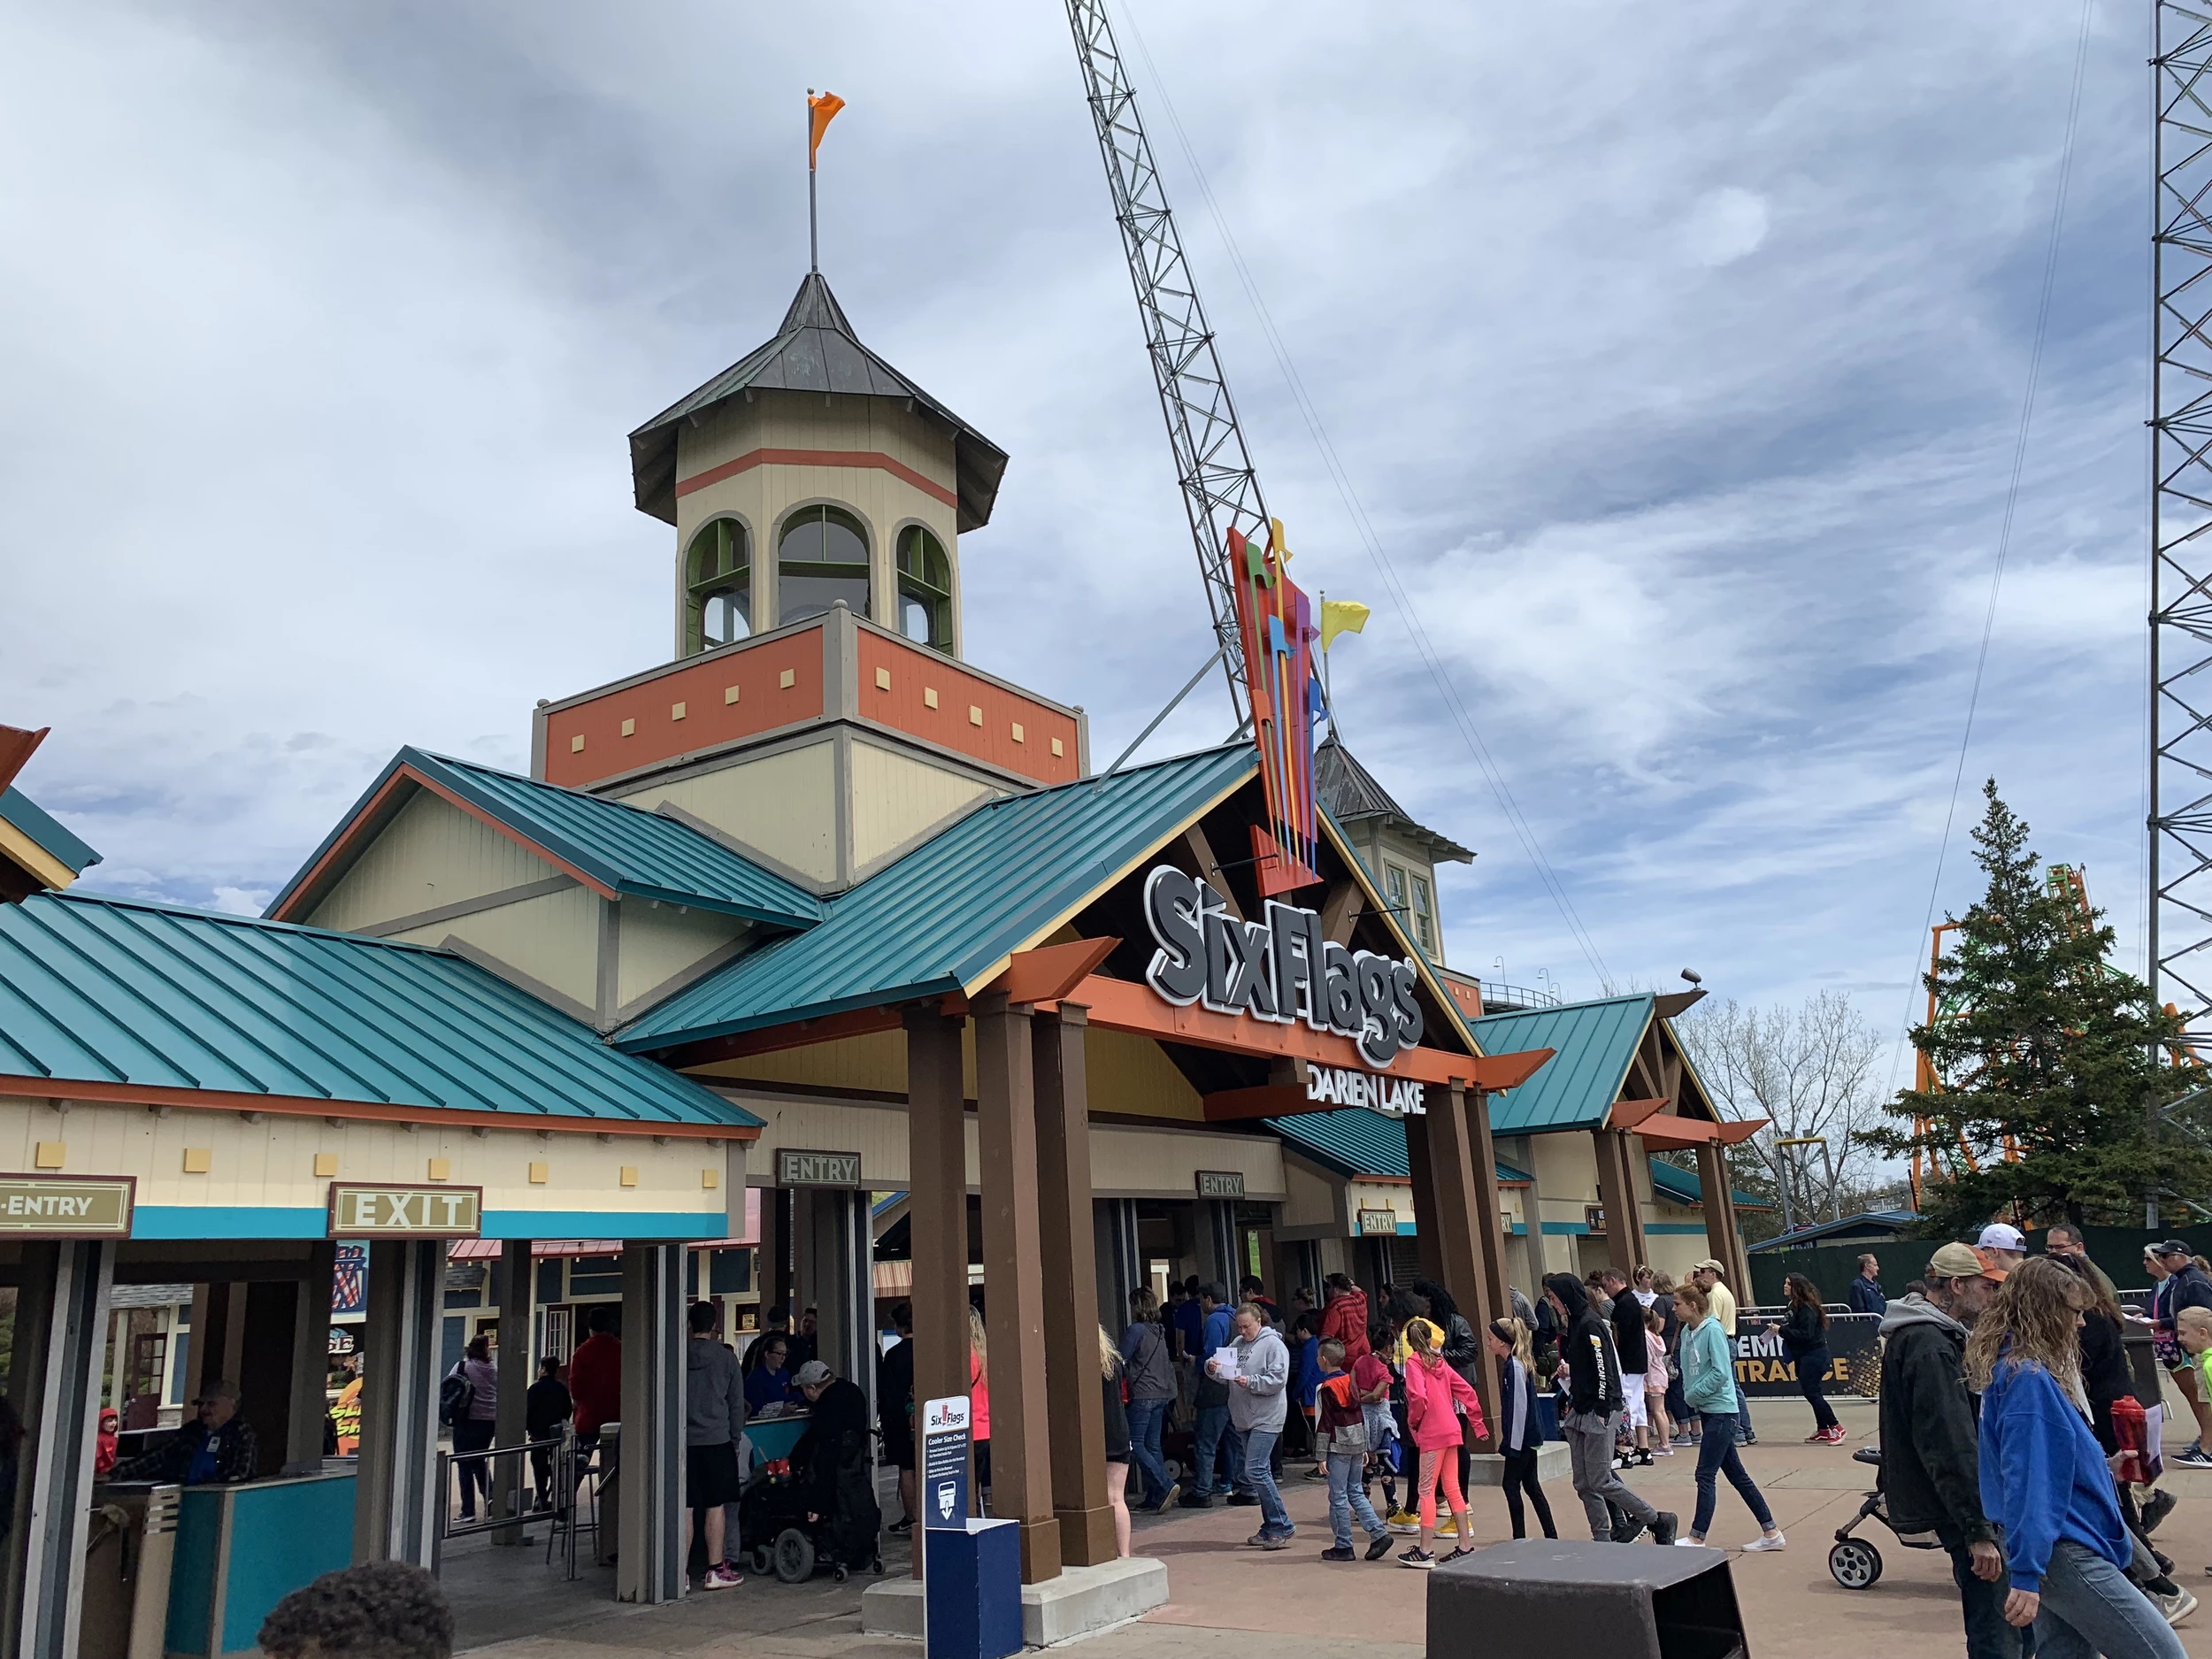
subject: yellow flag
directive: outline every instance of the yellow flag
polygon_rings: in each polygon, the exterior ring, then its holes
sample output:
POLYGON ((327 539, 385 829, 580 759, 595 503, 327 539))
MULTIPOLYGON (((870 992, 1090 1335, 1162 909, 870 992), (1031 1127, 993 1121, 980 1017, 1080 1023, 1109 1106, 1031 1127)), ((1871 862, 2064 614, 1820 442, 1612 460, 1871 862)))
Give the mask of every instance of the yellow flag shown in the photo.
POLYGON ((1323 600, 1320 640, 1325 653, 1337 635, 1343 633, 1360 634, 1371 613, 1369 607, 1356 601, 1323 600))
POLYGON ((845 101, 836 95, 825 91, 818 96, 810 90, 808 104, 810 111, 810 142, 809 162, 810 172, 814 168, 817 151, 830 122, 845 105, 845 101))

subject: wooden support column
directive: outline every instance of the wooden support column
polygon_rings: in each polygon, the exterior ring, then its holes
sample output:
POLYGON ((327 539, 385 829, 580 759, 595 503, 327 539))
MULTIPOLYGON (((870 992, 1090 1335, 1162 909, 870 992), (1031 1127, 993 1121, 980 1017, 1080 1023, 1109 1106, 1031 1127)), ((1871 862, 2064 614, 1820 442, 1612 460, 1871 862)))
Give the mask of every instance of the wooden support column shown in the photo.
POLYGON ((1055 1405, 1049 1422, 1051 1486, 1063 1564, 1084 1567, 1117 1559, 1113 1515, 1106 1495, 1102 1401, 1098 1379, 1098 1281, 1085 1056, 1087 1010, 1064 1002, 1056 1012, 1034 1016, 1032 1038, 1038 1154, 1038 1187, 1042 1230, 1043 1302, 1047 1384, 1055 1405))
POLYGON ((785 1328, 795 1332, 798 1325, 797 1310, 793 1308, 792 1236, 794 1216, 793 1192, 774 1185, 763 1189, 760 1206, 760 1237, 757 1250, 757 1286, 762 1328, 766 1330, 771 1309, 782 1306, 788 1316, 785 1328))
POLYGON ((976 1040, 983 1249, 992 1428, 992 1513, 1019 1523, 1022 1582, 1033 1584, 1057 1576, 1061 1569, 1060 1530, 1053 1514, 1044 1345, 1043 1288, 1031 1011, 999 993, 983 995, 972 1003, 976 1040))
MULTIPOLYGON (((1473 1171, 1478 1210, 1476 1236, 1479 1248, 1479 1262, 1488 1297, 1489 1319, 1508 1316, 1511 1309, 1503 1203, 1496 1179, 1497 1164, 1485 1091, 1463 1088, 1456 1084, 1452 1087, 1455 1110, 1465 1125, 1470 1161, 1473 1171)), ((1477 1325, 1478 1340, 1483 1336, 1483 1325, 1477 1325)))
POLYGON ((1601 1127, 1591 1132, 1598 1180, 1600 1202, 1603 1211, 1609 1258, 1612 1266, 1625 1275, 1632 1275, 1639 1261, 1637 1195, 1623 1152, 1625 1137, 1618 1131, 1601 1127))
MULTIPOLYGON (((1479 1184, 1490 1190, 1489 1208, 1494 1210, 1494 1170, 1477 1171, 1472 1161, 1463 1087, 1455 1082, 1442 1097, 1433 1095, 1425 1123, 1425 1138, 1435 1207, 1419 1219, 1424 1240, 1433 1231, 1443 1271, 1433 1275, 1449 1294, 1479 1338, 1494 1314, 1484 1240, 1480 1233, 1485 1206, 1476 1191, 1479 1184)), ((1474 1381, 1482 1402, 1486 1426, 1500 1422, 1493 1367, 1478 1364, 1474 1381)))
MULTIPOLYGON (((1431 1138, 1426 1117, 1405 1118, 1410 1183, 1417 1232, 1417 1255, 1422 1276, 1448 1283, 1440 1247, 1440 1233, 1438 1219, 1438 1196, 1433 1178, 1431 1138)), ((1386 1270, 1385 1279, 1392 1278, 1392 1271, 1386 1270)))
MULTIPOLYGON (((969 1389, 967 1180, 964 1109, 963 1019, 944 1016, 934 1003, 910 1008, 904 1014, 908 1085, 909 1214, 911 1245, 915 1400, 917 1413, 930 1400, 967 1395, 969 1389)), ((912 1571, 919 1578, 923 1569, 922 1527, 915 1527, 912 1571)))
POLYGON ((1727 1265, 1729 1287, 1740 1302, 1749 1300, 1749 1276, 1734 1210, 1724 1147, 1717 1141, 1706 1141, 1697 1146, 1698 1166, 1709 1256, 1727 1265))

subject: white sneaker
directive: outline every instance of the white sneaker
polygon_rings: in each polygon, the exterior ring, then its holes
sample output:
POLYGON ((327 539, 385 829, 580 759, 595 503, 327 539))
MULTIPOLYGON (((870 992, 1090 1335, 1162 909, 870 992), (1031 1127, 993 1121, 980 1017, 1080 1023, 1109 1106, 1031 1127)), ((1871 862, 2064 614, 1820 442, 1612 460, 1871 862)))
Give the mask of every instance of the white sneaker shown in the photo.
POLYGON ((2198 1599, 2185 1587, 2177 1587, 2172 1596, 2153 1594, 2148 1596, 2170 1625, 2177 1624, 2197 1609, 2198 1599))
POLYGON ((1709 1547, 1701 1540, 1686 1536, 1676 1539, 1674 1547, 1704 1548, 1709 1547))
POLYGON ((1771 1536, 1763 1535, 1747 1543, 1743 1548, 1747 1553, 1778 1552, 1786 1548, 1786 1540, 1783 1534, 1778 1532, 1771 1536))

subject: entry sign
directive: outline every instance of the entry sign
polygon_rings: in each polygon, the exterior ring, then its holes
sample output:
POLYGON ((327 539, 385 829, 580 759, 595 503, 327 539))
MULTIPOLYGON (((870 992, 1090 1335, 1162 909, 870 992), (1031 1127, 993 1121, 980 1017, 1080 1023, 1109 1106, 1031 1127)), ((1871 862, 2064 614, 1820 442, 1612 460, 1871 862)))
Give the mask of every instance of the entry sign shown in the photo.
POLYGON ((135 1187, 132 1177, 0 1177, 0 1236, 49 1239, 129 1237, 132 1232, 135 1187))
POLYGON ((969 1461, 971 1430, 971 1402, 965 1395, 928 1401, 923 1408, 921 1479, 925 1529, 965 1530, 969 1517, 969 1461))
POLYGON ((357 1185, 333 1183, 329 1190, 328 1237, 357 1240, 479 1237, 481 1232, 481 1188, 473 1187, 357 1185))

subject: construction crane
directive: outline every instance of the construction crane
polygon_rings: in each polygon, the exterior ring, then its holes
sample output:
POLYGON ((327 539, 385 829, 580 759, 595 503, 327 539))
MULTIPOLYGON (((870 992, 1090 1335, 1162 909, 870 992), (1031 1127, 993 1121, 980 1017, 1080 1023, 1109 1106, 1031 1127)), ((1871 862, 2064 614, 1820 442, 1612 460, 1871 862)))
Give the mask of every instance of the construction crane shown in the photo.
MULTIPOLYGON (((1067 12, 1112 198, 1217 641, 1215 654, 1175 698, 1179 703, 1217 660, 1223 666, 1240 731, 1249 726, 1258 751, 1270 824, 1252 829, 1252 865, 1262 894, 1271 895, 1315 883, 1318 826, 1312 780, 1312 735, 1322 705, 1314 673, 1310 606, 1286 572, 1290 555, 1280 523, 1270 516, 1122 57, 1102 0, 1067 0, 1067 12)), ((1166 715, 1164 710, 1136 739, 1140 744, 1166 715)))

